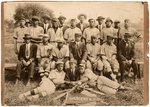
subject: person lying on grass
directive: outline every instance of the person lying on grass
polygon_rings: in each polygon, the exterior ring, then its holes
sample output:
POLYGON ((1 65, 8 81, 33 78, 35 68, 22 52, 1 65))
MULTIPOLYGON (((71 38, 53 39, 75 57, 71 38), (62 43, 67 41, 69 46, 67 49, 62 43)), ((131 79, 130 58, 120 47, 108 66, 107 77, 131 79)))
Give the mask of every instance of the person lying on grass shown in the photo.
POLYGON ((53 93, 54 93, 56 88, 54 84, 48 77, 49 73, 48 75, 48 72, 41 72, 40 75, 42 79, 41 82, 40 82, 38 87, 30 91, 28 91, 24 93, 19 95, 19 99, 21 100, 25 100, 26 99, 30 101, 34 99, 37 99, 41 97, 44 97, 53 93))
POLYGON ((126 90, 126 88, 118 83, 107 78, 103 76, 99 76, 93 73, 92 70, 88 69, 85 69, 85 64, 83 63, 82 62, 79 66, 80 78, 81 79, 77 81, 72 84, 81 84, 87 82, 89 86, 94 87, 96 86, 99 90, 99 91, 103 92, 107 94, 114 94, 119 90, 126 90))

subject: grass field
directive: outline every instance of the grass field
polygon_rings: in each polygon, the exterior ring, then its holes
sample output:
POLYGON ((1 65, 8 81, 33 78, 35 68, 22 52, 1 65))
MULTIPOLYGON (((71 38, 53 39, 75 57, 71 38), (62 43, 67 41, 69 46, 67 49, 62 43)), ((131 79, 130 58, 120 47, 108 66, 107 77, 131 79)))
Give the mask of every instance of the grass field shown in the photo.
MULTIPOLYGON (((4 103, 7 105, 15 106, 16 105, 18 106, 25 105, 23 106, 28 105, 61 105, 61 101, 60 100, 52 102, 50 101, 55 95, 44 97, 46 98, 40 98, 39 100, 31 101, 33 102, 25 101, 19 101, 18 96, 20 94, 24 92, 32 89, 38 85, 38 84, 39 83, 34 81, 30 87, 26 87, 23 82, 22 84, 21 82, 18 86, 14 86, 15 78, 15 71, 5 71, 5 80, 4 89, 5 87, 4 96, 4 103)), ((109 105, 143 105, 143 92, 144 94, 143 87, 143 81, 142 79, 138 81, 138 84, 134 85, 132 79, 126 79, 127 84, 125 85, 133 88, 132 92, 131 90, 123 92, 119 92, 115 95, 110 96, 112 95, 99 96, 97 96, 101 98, 109 105)), ((17 61, 17 57, 14 52, 13 49, 13 44, 12 31, 8 33, 5 35, 5 39, 6 43, 4 48, 5 58, 5 63, 16 63, 17 61)), ((139 61, 143 60, 143 52, 140 50, 143 50, 142 44, 142 40, 140 40, 136 45, 137 50, 136 53, 137 58, 139 61)), ((101 103, 97 102, 97 105, 105 105, 103 104, 99 104, 101 103)))

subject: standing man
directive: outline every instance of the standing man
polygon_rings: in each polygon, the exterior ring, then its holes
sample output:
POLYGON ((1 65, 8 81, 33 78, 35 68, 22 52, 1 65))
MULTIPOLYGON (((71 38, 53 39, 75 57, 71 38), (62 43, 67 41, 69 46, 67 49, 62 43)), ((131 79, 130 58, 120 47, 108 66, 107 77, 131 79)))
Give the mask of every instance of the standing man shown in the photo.
POLYGON ((25 26, 28 28, 32 27, 31 26, 31 21, 27 19, 26 20, 25 26))
POLYGON ((54 46, 56 46, 57 42, 56 44, 58 38, 59 40, 59 38, 63 39, 63 33, 61 29, 59 27, 59 20, 57 18, 53 18, 52 21, 52 28, 49 29, 47 33, 48 33, 50 41, 49 39, 49 42, 54 46))
POLYGON ((106 28, 102 29, 101 36, 101 41, 103 41, 102 44, 106 42, 107 40, 107 35, 110 34, 116 37, 117 33, 116 31, 112 26, 113 22, 112 19, 108 18, 107 17, 105 24, 106 24, 106 28))
POLYGON ((22 45, 24 41, 23 38, 25 34, 29 33, 29 29, 25 26, 26 20, 25 18, 21 18, 19 22, 20 26, 15 29, 14 32, 13 39, 14 37, 14 49, 16 54, 18 54, 20 46, 21 45, 22 45))
POLYGON ((133 69, 134 75, 134 82, 137 83, 136 79, 137 79, 138 68, 136 60, 134 57, 135 55, 135 46, 134 48, 135 43, 129 38, 132 38, 133 35, 131 34, 134 32, 129 33, 131 32, 126 32, 124 36, 124 39, 120 41, 120 43, 118 45, 118 59, 120 64, 121 78, 121 82, 125 81, 124 80, 124 76, 125 70, 130 67, 134 68, 133 69))
POLYGON ((60 23, 59 27, 62 31, 63 33, 63 35, 66 30, 66 29, 70 28, 69 27, 65 25, 65 23, 66 17, 62 16, 59 16, 58 19, 60 23))
POLYGON ((85 23, 85 21, 87 18, 88 17, 84 14, 79 14, 77 18, 78 18, 80 22, 76 24, 78 25, 76 25, 82 32, 83 34, 84 29, 88 27, 88 25, 89 24, 85 23))
POLYGON ((96 20, 92 19, 87 20, 89 21, 89 27, 84 30, 83 35, 84 40, 85 38, 85 43, 91 43, 91 36, 94 35, 97 37, 98 40, 100 38, 100 34, 99 30, 95 27, 95 21, 96 20))
MULTIPOLYGON (((64 45, 64 40, 60 38, 57 40, 57 46, 55 47, 54 48, 52 53, 53 57, 53 61, 57 62, 59 60, 63 61, 65 65, 64 69, 67 70, 65 69, 69 68, 69 49, 67 45, 64 45)), ((52 67, 53 68, 56 66, 52 67)))
POLYGON ((75 19, 71 19, 70 24, 70 28, 67 29, 64 34, 64 39, 65 39, 67 43, 74 42, 75 38, 75 33, 81 33, 81 30, 80 29, 76 27, 76 20, 75 19))
POLYGON ((37 57, 39 65, 39 72, 48 72, 49 73, 51 69, 52 59, 52 54, 53 46, 52 45, 48 43, 49 37, 46 33, 45 35, 44 33, 43 38, 42 40, 43 44, 39 45, 37 52, 37 57))
POLYGON ((99 24, 95 27, 98 28, 100 32, 101 32, 104 27, 105 29, 105 27, 104 23, 103 25, 104 21, 105 18, 101 16, 100 16, 96 19, 98 23, 99 24))
POLYGON ((45 34, 46 34, 48 30, 48 29, 52 27, 50 23, 51 17, 50 19, 49 15, 45 14, 47 15, 45 15, 41 18, 43 18, 43 23, 41 25, 42 29, 43 27, 44 33, 45 34))
POLYGON ((106 43, 103 44, 101 48, 102 61, 104 65, 104 76, 105 74, 108 78, 109 76, 111 80, 112 79, 115 81, 117 81, 116 77, 118 76, 119 68, 119 64, 116 58, 117 50, 116 46, 114 45, 113 40, 115 37, 113 35, 109 34, 107 35, 107 39, 106 43))
POLYGON ((131 36, 131 38, 130 39, 135 42, 137 38, 141 36, 141 34, 136 31, 137 30, 131 27, 131 23, 129 19, 125 19, 124 22, 124 29, 123 27, 120 31, 119 38, 122 39, 124 38, 124 34, 127 32, 130 32, 131 36))
POLYGON ((120 25, 120 21, 116 20, 115 22, 114 20, 114 28, 115 28, 117 32, 116 45, 117 47, 120 40, 119 36, 121 28, 120 25))
POLYGON ((25 36, 23 37, 25 44, 22 44, 20 47, 19 53, 18 56, 19 61, 18 61, 16 70, 17 74, 16 84, 15 82, 16 86, 17 85, 20 79, 20 75, 22 70, 26 68, 28 71, 28 81, 26 85, 27 86, 29 86, 32 78, 33 78, 34 74, 34 69, 36 56, 37 50, 37 46, 31 43, 31 38, 32 38, 29 34, 25 34, 25 36))
POLYGON ((102 73, 103 68, 103 64, 101 60, 100 51, 101 51, 101 47, 97 42, 96 44, 97 38, 97 37, 93 35, 91 37, 91 43, 86 45, 87 49, 88 56, 87 57, 87 68, 91 69, 92 71, 93 69, 93 72, 99 75, 102 73))
POLYGON ((30 26, 29 33, 32 37, 32 41, 36 43, 37 43, 42 40, 41 39, 39 36, 40 34, 44 34, 44 32, 43 28, 39 26, 39 18, 37 16, 33 16, 32 19, 33 24, 31 28, 30 26))
POLYGON ((87 58, 87 54, 86 45, 82 42, 81 41, 81 35, 83 34, 79 33, 75 33, 75 41, 69 44, 70 55, 70 59, 75 59, 77 61, 77 65, 78 65, 82 62, 85 62, 87 58))

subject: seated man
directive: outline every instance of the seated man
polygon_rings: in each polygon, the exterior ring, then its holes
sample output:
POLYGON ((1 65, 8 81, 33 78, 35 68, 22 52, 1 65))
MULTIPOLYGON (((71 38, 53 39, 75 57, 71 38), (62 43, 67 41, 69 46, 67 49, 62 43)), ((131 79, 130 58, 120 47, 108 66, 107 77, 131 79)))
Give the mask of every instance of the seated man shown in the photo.
POLYGON ((101 51, 101 47, 97 42, 96 44, 97 40, 97 37, 93 35, 91 37, 91 43, 86 45, 88 55, 87 58, 87 68, 91 69, 92 71, 93 69, 93 72, 99 75, 102 73, 103 68, 103 64, 101 60, 100 51, 101 51))
POLYGON ((56 69, 52 70, 49 75, 49 79, 52 80, 58 90, 59 89, 62 87, 63 87, 63 86, 65 82, 64 78, 65 80, 65 75, 66 75, 64 71, 63 72, 64 62, 61 61, 57 61, 56 64, 56 69))
POLYGON ((116 58, 117 51, 116 47, 113 42, 114 36, 110 34, 107 34, 107 39, 106 43, 103 44, 101 49, 102 61, 104 65, 104 75, 108 77, 113 80, 117 81, 116 78, 117 75, 118 77, 119 64, 116 58))
MULTIPOLYGON (((69 68, 69 49, 67 45, 64 45, 64 40, 60 38, 60 39, 57 40, 57 46, 55 47, 54 48, 52 52, 53 60, 53 61, 57 62, 59 60, 63 61, 65 65, 65 66, 64 70, 65 69, 69 68)), ((53 69, 55 66, 55 62, 52 67, 53 69)))
POLYGON ((82 42, 81 43, 81 38, 82 34, 80 33, 75 33, 75 41, 69 44, 69 47, 70 59, 75 59, 77 61, 77 65, 79 65, 79 63, 84 62, 86 61, 87 57, 86 45, 82 42))
POLYGON ((52 60, 52 52, 53 46, 52 45, 48 43, 49 38, 47 34, 45 34, 44 33, 43 38, 42 40, 43 44, 39 45, 37 52, 37 57, 39 65, 39 72, 45 72, 45 71, 49 72, 51 70, 52 60))
POLYGON ((25 42, 24 44, 20 46, 20 48, 18 56, 19 61, 18 61, 16 70, 17 74, 16 84, 15 82, 16 86, 17 85, 20 79, 20 76, 21 72, 23 69, 24 68, 28 69, 28 81, 26 85, 29 86, 30 84, 30 82, 34 75, 34 69, 36 56, 37 50, 37 46, 31 43, 31 36, 29 34, 25 34, 25 36, 23 38, 25 42))
POLYGON ((81 84, 87 82, 88 85, 92 87, 96 87, 95 86, 101 91, 107 94, 115 94, 118 90, 122 89, 126 89, 118 83, 107 78, 103 76, 99 76, 94 74, 90 69, 85 69, 85 64, 83 63, 82 62, 79 66, 80 78, 81 79, 77 81, 73 84, 81 84))
POLYGON ((118 49, 118 59, 120 64, 121 78, 121 82, 125 81, 124 80, 124 74, 127 67, 129 66, 133 68, 134 76, 134 82, 137 83, 136 78, 137 80, 138 67, 136 61, 134 57, 135 55, 135 50, 134 43, 131 39, 130 40, 131 36, 130 32, 127 32, 126 34, 125 32, 124 39, 119 42, 118 49))
POLYGON ((42 72, 41 71, 40 76, 42 79, 40 83, 39 82, 39 86, 30 91, 28 91, 24 93, 19 95, 19 99, 22 100, 23 100, 27 99, 31 101, 33 99, 39 99, 40 97, 44 97, 51 94, 55 92, 55 88, 56 88, 54 84, 48 77, 49 74, 46 72, 47 73, 42 72))

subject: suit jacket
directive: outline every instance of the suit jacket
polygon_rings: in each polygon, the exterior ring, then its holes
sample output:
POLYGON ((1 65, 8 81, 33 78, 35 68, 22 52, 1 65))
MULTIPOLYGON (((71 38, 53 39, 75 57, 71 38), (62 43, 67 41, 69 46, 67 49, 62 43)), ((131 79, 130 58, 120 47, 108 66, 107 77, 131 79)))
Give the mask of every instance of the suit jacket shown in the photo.
POLYGON ((70 58, 73 58, 77 60, 83 60, 81 59, 86 60, 87 58, 87 51, 86 46, 83 42, 79 42, 79 46, 76 46, 78 45, 74 42, 72 42, 72 44, 71 42, 69 46, 70 54, 70 58))
POLYGON ((82 31, 83 34, 84 29, 88 27, 88 24, 87 23, 83 23, 83 30, 81 30, 81 28, 80 23, 77 23, 76 26, 77 27, 82 31))
POLYGON ((74 73, 72 73, 70 68, 69 68, 65 71, 67 71, 65 76, 65 80, 70 81, 76 81, 80 79, 80 74, 77 68, 76 67, 74 73))
POLYGON ((121 40, 118 45, 118 60, 121 61, 125 61, 126 59, 129 60, 134 59, 135 53, 134 42, 130 41, 129 42, 127 47, 126 42, 125 40, 121 40))
POLYGON ((52 27, 50 24, 48 25, 47 30, 44 28, 44 23, 40 24, 40 25, 43 29, 44 30, 44 34, 46 34, 48 30, 48 29, 52 27))
POLYGON ((107 27, 104 25, 102 25, 102 29, 99 29, 97 24, 96 29, 97 27, 100 31, 101 32, 103 28, 107 27))
POLYGON ((36 59, 37 49, 37 45, 31 43, 30 49, 30 53, 29 58, 26 58, 25 54, 26 48, 26 44, 22 44, 20 47, 19 54, 18 53, 18 58, 19 60, 23 60, 23 58, 26 62, 27 61, 31 59, 34 61, 36 59))

